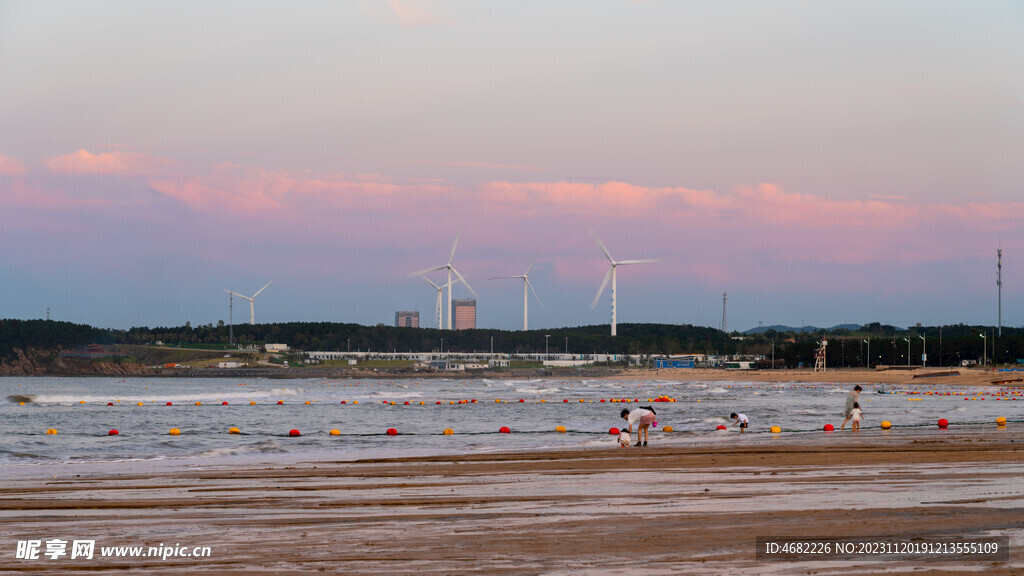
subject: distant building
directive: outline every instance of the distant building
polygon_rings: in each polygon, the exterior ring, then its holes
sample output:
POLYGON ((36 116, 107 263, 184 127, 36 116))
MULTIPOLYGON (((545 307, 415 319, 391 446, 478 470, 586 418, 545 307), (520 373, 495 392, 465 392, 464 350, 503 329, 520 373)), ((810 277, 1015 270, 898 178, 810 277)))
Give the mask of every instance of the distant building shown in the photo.
POLYGON ((290 348, 287 344, 275 344, 269 343, 264 346, 267 353, 285 353, 289 352, 290 348))
POLYGON ((419 328, 419 311, 395 311, 395 326, 398 327, 419 328))
POLYGON ((454 317, 453 321, 455 330, 472 329, 476 328, 476 299, 456 299, 452 301, 454 317))

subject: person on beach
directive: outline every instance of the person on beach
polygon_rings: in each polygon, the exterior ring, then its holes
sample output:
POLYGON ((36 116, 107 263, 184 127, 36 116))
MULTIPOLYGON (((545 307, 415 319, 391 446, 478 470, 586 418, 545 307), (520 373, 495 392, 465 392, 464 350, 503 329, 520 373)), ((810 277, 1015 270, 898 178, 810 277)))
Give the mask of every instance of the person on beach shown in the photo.
POLYGON ((859 404, 855 402, 851 411, 850 417, 852 420, 852 430, 856 432, 860 430, 860 423, 862 419, 863 414, 859 404))
POLYGON ((733 412, 729 417, 735 420, 732 426, 739 425, 740 433, 743 433, 745 429, 749 426, 749 418, 745 414, 733 412))
POLYGON ((850 421, 852 412, 854 408, 855 404, 857 404, 859 400, 859 395, 862 389, 859 385, 856 385, 852 391, 848 395, 844 412, 844 420, 841 426, 841 430, 845 430, 845 425, 850 421))
POLYGON ((638 425, 637 434, 638 442, 634 445, 638 447, 647 445, 649 426, 654 423, 656 414, 652 407, 639 407, 632 410, 623 409, 619 415, 628 422, 628 431, 631 435, 634 423, 638 425))
POLYGON ((628 429, 621 429, 619 436, 619 441, 620 447, 624 448, 628 448, 631 444, 631 440, 630 433, 628 429))

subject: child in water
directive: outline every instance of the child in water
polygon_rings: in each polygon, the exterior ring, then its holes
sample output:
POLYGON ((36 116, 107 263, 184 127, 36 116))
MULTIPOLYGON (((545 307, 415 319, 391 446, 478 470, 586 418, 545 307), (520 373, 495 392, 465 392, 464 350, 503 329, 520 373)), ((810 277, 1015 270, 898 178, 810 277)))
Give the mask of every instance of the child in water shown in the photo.
POLYGON ((740 429, 740 433, 743 433, 745 429, 749 426, 749 419, 745 414, 733 412, 730 416, 730 418, 734 419, 734 423, 731 425, 734 426, 739 425, 740 429))
POLYGON ((860 423, 862 419, 863 415, 859 403, 854 402, 850 415, 852 420, 852 431, 859 431, 860 427, 860 423))
POLYGON ((631 441, 630 433, 627 427, 620 430, 619 441, 620 447, 625 448, 629 448, 631 441))

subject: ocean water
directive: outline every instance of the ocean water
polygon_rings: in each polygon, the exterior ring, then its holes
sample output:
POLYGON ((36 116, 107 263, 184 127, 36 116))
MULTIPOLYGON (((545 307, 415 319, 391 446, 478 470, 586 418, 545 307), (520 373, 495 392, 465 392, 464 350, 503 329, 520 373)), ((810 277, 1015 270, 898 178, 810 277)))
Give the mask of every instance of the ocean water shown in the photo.
MULTIPOLYGON (((173 465, 207 465, 310 460, 340 460, 616 445, 609 428, 622 426, 619 411, 639 404, 610 402, 627 398, 656 408, 659 427, 652 429, 651 443, 696 444, 737 440, 738 428, 715 432, 717 424, 731 425, 730 412, 745 412, 752 422, 744 441, 779 437, 768 433, 770 426, 780 426, 786 434, 820 434, 824 423, 840 426, 846 395, 854 384, 638 381, 538 379, 534 380, 473 379, 469 380, 310 380, 129 378, 0 378, 0 467, 29 474, 35 468, 72 465, 89 471, 115 461, 145 466, 157 462, 173 465), (650 403, 660 396, 675 398, 675 402, 650 403), (396 428, 398 436, 386 436, 387 428, 396 428), (301 437, 289 437, 290 429, 299 429, 301 437), (168 435, 170 428, 180 428, 180 436, 168 435), (227 434, 230 427, 240 428, 241 434, 227 434), (512 434, 498 433, 502 426, 511 428, 512 434), (565 426, 567 433, 556 433, 555 426, 565 426), (453 428, 454 435, 443 435, 444 428, 453 428), (328 435, 331 429, 340 429, 340 436, 328 435), (46 435, 48 428, 57 429, 58 435, 46 435)), ((1013 422, 1024 420, 1024 398, 1019 390, 990 387, 907 386, 891 387, 862 383, 861 404, 865 414, 864 434, 882 434, 877 423, 887 419, 894 424, 893 434, 904 428, 933 428, 938 418, 946 418, 952 426, 991 425, 999 415, 1013 422), (892 393, 878 394, 879 387, 892 393)))

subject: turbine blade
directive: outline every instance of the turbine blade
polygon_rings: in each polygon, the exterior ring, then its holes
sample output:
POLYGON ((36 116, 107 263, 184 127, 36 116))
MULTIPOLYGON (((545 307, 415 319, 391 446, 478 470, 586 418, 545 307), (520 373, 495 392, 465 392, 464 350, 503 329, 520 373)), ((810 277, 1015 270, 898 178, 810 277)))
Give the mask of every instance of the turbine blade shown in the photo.
POLYGON ((451 251, 450 256, 448 263, 449 265, 452 263, 461 232, 461 228, 457 234, 457 235, 451 251))
POLYGON ((459 279, 474 296, 479 297, 477 293, 453 266, 451 269, 459 279))
POLYGON ((537 294, 534 289, 528 278, 523 277, 526 283, 526 284, 535 297, 538 303, 543 307, 544 307, 543 303, 542 302, 537 294))
POLYGON ((644 259, 640 260, 627 260, 618 262, 617 264, 622 265, 638 264, 647 263, 653 263, 660 262, 662 259, 644 259))
POLYGON ((414 272, 408 274, 408 277, 422 276, 425 274, 436 271, 441 270, 447 269, 447 265, 441 265, 443 266, 438 266, 414 272))
POLYGON ((529 272, 536 261, 538 256, 541 249, 539 248, 533 260, 532 260, 525 273, 524 276, 528 276, 529 272))
POLYGON ((418 276, 436 289, 441 290, 442 288, 428 278, 424 276, 418 276))
POLYGON ((610 267, 591 305, 592 310, 596 307, 598 301, 609 281, 611 277, 614 267, 610 267))
POLYGON ((615 263, 614 259, 612 258, 610 254, 593 229, 588 225, 588 229, 609 261, 610 262, 615 263))
POLYGON ((252 298, 254 298, 268 287, 273 281, 270 281, 252 296, 252 298))
POLYGON ((522 275, 517 275, 519 276, 502 276, 489 278, 489 280, 500 279, 507 279, 505 278, 514 279, 522 279, 526 276, 522 275))

